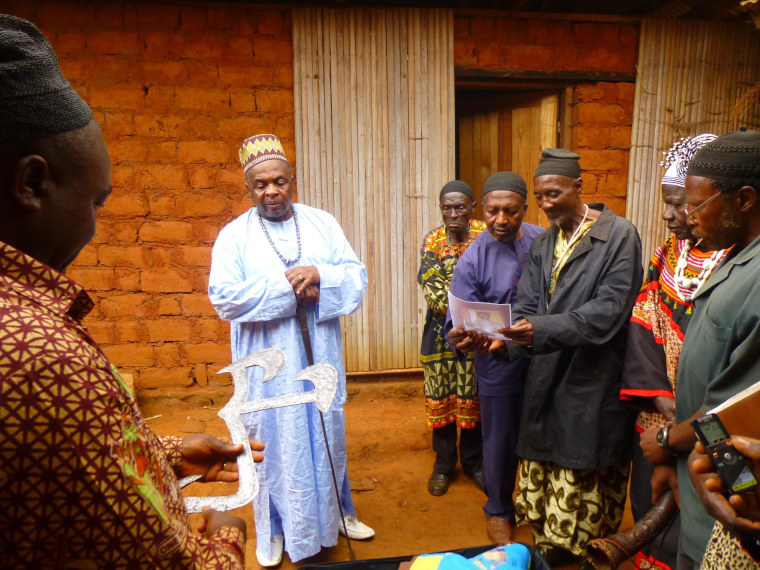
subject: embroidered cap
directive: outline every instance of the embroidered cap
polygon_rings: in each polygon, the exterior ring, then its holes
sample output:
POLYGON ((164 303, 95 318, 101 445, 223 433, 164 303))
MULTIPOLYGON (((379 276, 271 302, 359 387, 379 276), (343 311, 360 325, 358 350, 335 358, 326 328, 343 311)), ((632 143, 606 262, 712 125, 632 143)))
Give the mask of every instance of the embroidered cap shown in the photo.
POLYGON ((93 118, 92 111, 62 75, 56 54, 47 38, 30 21, 0 13, 0 141, 26 140, 45 137, 74 130, 86 126, 93 118))
POLYGON ((741 130, 729 133, 719 137, 701 148, 689 163, 686 174, 720 180, 733 180, 760 176, 760 132, 752 130, 745 131, 741 130))
POLYGON ((267 160, 276 159, 288 162, 283 147, 279 138, 272 134, 259 134, 246 139, 243 143, 239 152, 240 161, 245 173, 255 165, 267 160))

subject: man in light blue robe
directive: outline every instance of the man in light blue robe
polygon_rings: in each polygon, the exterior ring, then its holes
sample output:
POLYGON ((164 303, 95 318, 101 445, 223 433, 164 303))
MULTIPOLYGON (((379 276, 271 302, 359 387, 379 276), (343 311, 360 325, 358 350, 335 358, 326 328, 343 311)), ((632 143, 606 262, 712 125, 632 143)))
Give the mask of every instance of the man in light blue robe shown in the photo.
MULTIPOLYGON (((327 363, 337 368, 339 380, 335 398, 324 419, 349 538, 370 538, 375 532, 357 520, 348 482, 343 405, 346 397, 340 317, 359 309, 366 287, 366 271, 349 244, 333 215, 301 204, 292 204, 292 174, 278 138, 273 135, 258 135, 245 141, 240 153, 248 188, 255 206, 222 229, 213 248, 208 294, 220 317, 231 322, 232 362, 259 350, 277 347, 286 353, 286 365, 280 374, 264 384, 261 380, 264 371, 257 367, 249 368, 249 401, 312 390, 311 383, 292 381, 308 364, 296 310, 298 303, 305 307, 315 363, 327 363)), ((311 403, 250 413, 243 418, 251 436, 266 443, 267 460, 258 467, 260 490, 254 502, 258 562, 263 566, 275 566, 281 562, 283 547, 293 563, 318 553, 322 547, 336 546, 338 532, 343 532, 318 409, 311 403)))

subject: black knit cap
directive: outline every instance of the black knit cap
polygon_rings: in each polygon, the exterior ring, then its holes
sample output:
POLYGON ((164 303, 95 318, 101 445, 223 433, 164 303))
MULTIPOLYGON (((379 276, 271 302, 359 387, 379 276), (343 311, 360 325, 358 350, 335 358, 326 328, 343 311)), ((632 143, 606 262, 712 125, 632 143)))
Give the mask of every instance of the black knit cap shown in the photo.
POLYGON ((533 178, 546 175, 561 175, 573 178, 579 178, 581 174, 580 163, 579 165, 580 155, 564 149, 548 148, 543 151, 537 168, 533 178))
POLYGON ((686 174, 720 180, 732 180, 746 178, 760 177, 760 131, 749 130, 732 132, 717 138, 701 148, 689 163, 686 174))
POLYGON ((92 110, 73 89, 60 70, 57 57, 47 38, 30 22, 10 15, 0 14, 0 141, 16 141, 40 138, 81 128, 88 124, 93 118, 92 110))
POLYGON ((485 181, 482 192, 483 197, 491 191, 507 190, 517 193, 524 197, 527 197, 527 186, 525 181, 519 174, 509 171, 501 171, 493 174, 485 181))
POLYGON ((470 199, 474 199, 474 194, 470 186, 464 182, 460 180, 452 180, 444 185, 441 190, 439 194, 439 199, 445 194, 454 192, 463 194, 467 195, 470 199))

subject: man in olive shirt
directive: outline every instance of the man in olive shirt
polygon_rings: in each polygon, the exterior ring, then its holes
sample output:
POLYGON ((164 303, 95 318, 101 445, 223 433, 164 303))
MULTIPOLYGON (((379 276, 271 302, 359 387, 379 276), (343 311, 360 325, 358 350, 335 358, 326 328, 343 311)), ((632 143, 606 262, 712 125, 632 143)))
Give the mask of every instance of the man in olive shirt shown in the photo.
POLYGON ((695 234, 710 249, 732 248, 722 263, 694 297, 694 313, 685 337, 679 365, 676 401, 676 425, 672 429, 664 428, 656 434, 642 433, 641 446, 651 463, 663 463, 677 453, 678 479, 683 520, 690 522, 682 528, 678 568, 699 568, 714 521, 706 512, 687 472, 687 459, 696 439, 689 422, 760 379, 760 223, 760 131, 739 131, 722 136, 703 147, 689 164, 686 181, 686 212, 695 234))

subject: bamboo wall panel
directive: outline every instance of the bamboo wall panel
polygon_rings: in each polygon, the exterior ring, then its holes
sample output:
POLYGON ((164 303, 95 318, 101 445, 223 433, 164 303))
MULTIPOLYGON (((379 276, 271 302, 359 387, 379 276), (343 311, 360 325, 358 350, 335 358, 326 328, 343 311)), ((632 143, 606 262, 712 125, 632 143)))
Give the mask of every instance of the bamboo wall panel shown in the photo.
POLYGON ((437 196, 443 184, 454 177, 454 100, 453 15, 450 10, 359 8, 338 9, 301 7, 293 9, 294 75, 298 192, 300 202, 331 212, 340 222, 350 243, 367 268, 369 285, 361 310, 343 320, 347 373, 414 368, 419 366, 419 346, 424 318, 424 302, 416 278, 419 265, 419 247, 426 232, 440 224, 437 196))
POLYGON ((641 30, 628 184, 627 217, 640 229, 645 262, 667 235, 667 229, 661 218, 663 210, 660 194, 660 181, 664 171, 659 165, 665 151, 680 137, 710 132, 720 135, 744 125, 751 129, 760 127, 757 114, 750 105, 732 115, 739 101, 760 79, 760 34, 749 25, 679 20, 643 19, 641 30))

